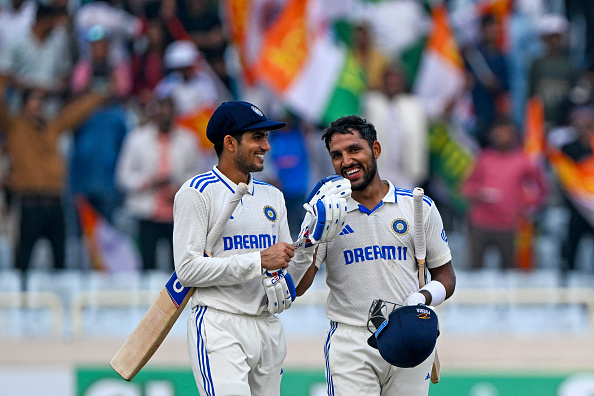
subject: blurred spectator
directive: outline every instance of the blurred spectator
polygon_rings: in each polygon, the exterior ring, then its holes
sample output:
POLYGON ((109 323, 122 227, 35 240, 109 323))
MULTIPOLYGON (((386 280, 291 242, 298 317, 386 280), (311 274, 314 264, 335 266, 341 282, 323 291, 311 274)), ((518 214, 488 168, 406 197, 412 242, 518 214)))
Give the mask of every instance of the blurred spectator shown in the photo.
POLYGON ((463 56, 466 68, 468 70, 467 77, 470 81, 472 98, 476 119, 476 129, 475 133, 478 143, 483 147, 489 143, 489 129, 494 120, 499 116, 507 116, 507 93, 509 85, 508 80, 507 60, 498 47, 498 42, 500 29, 496 20, 492 15, 488 14, 481 18, 480 38, 476 46, 468 45, 463 51, 463 56))
POLYGON ((509 68, 509 82, 512 107, 512 114, 514 122, 519 125, 523 123, 525 115, 525 106, 528 96, 528 90, 529 70, 532 60, 542 52, 542 44, 539 39, 538 28, 538 23, 544 12, 544 5, 541 0, 514 1, 513 10, 509 22, 509 50, 508 54, 509 68))
POLYGON ((572 109, 578 106, 594 106, 594 63, 583 70, 579 77, 575 86, 571 90, 564 100, 562 101, 558 110, 559 111, 558 124, 560 126, 571 125, 570 114, 572 109))
POLYGON ((580 35, 574 38, 580 49, 579 60, 579 64, 583 64, 588 65, 594 63, 594 3, 590 0, 565 0, 565 6, 567 14, 571 22, 576 21, 581 22, 580 19, 583 19, 584 29, 580 29, 580 35))
POLYGON ((90 50, 89 55, 79 61, 74 67, 71 78, 72 88, 73 93, 77 94, 88 88, 92 84, 97 88, 101 85, 113 84, 114 92, 117 97, 124 98, 130 94, 132 89, 132 78, 128 63, 123 61, 116 63, 109 59, 109 53, 111 46, 111 41, 110 32, 103 25, 96 25, 87 30, 87 40, 90 46, 90 50))
POLYGON ((167 1, 175 1, 176 9, 175 14, 181 23, 186 32, 190 35, 200 52, 203 53, 207 61, 210 61, 211 57, 223 55, 227 46, 227 42, 223 30, 222 22, 219 16, 219 12, 217 7, 211 5, 219 3, 206 0, 164 0, 167 1))
POLYGON ((491 246, 499 251, 502 268, 509 269, 515 267, 515 244, 518 221, 522 213, 533 211, 544 203, 548 190, 548 183, 543 169, 532 163, 519 145, 518 131, 515 125, 506 119, 494 123, 490 130, 490 146, 481 150, 478 154, 474 168, 462 187, 463 194, 470 200, 470 208, 468 216, 469 227, 470 269, 482 268, 485 251, 491 246))
POLYGON ((424 183, 429 174, 428 121, 425 112, 417 97, 412 94, 408 93, 406 79, 403 69, 399 66, 388 65, 383 71, 381 87, 380 91, 370 91, 364 99, 363 106, 364 117, 374 124, 378 133, 378 141, 383 141, 382 154, 378 159, 378 167, 382 169, 381 178, 392 181, 397 187, 411 189, 424 183))
POLYGON ((153 97, 153 91, 161 80, 165 77, 166 71, 164 61, 165 45, 166 47, 164 26, 160 20, 155 18, 148 21, 147 26, 145 48, 134 54, 132 61, 133 83, 133 95, 138 98, 142 109, 146 106, 153 97))
MULTIPOLYGON (((593 151, 594 127, 594 105, 588 104, 589 105, 576 106, 571 110, 569 115, 570 125, 568 129, 551 131, 554 135, 555 140, 560 140, 558 135, 562 135, 561 151, 577 165, 591 168, 594 162, 593 151)), ((571 192, 563 191, 565 202, 569 210, 570 217, 565 238, 563 242, 561 251, 563 263, 562 269, 572 271, 576 269, 576 258, 579 245, 581 240, 588 235, 594 236, 594 228, 590 221, 584 217, 580 211, 573 202, 570 196, 571 192)))
POLYGON ((154 93, 157 98, 172 97, 175 103, 178 121, 194 132, 198 138, 200 152, 199 159, 201 160, 197 170, 197 173, 209 170, 216 162, 216 156, 211 144, 206 138, 206 123, 213 110, 220 103, 230 99, 230 97, 220 95, 216 85, 221 83, 208 71, 208 66, 192 41, 180 40, 167 45, 165 56, 165 66, 169 72, 166 76, 157 86, 154 93))
POLYGON ((36 0, 8 0, 0 4, 0 52, 3 46, 14 37, 16 37, 31 28, 31 26, 35 17, 37 6, 36 0))
MULTIPOLYGON (((125 194, 125 208, 138 220, 140 245, 144 271, 156 269, 156 249, 158 240, 165 239, 171 249, 173 230, 173 205, 175 193, 186 180, 198 173, 196 169, 197 154, 197 143, 193 134, 174 125, 175 109, 175 101, 170 97, 164 97, 154 102, 153 121, 132 130, 124 142, 117 169, 117 182, 125 194)), ((170 248, 169 268, 173 271, 173 256, 170 248)))
POLYGON ((553 126, 562 124, 563 117, 560 113, 560 106, 576 82, 578 75, 567 52, 567 34, 568 24, 566 19, 562 15, 554 14, 549 14, 540 19, 539 32, 545 47, 545 53, 532 62, 530 70, 529 95, 538 97, 543 101, 545 120, 548 129, 553 126))
MULTIPOLYGON (((28 268, 32 251, 38 239, 46 238, 50 241, 53 251, 54 267, 59 269, 64 268, 65 230, 62 202, 64 170, 61 154, 58 149, 58 139, 63 132, 75 127, 85 120, 94 109, 105 100, 104 94, 90 93, 67 105, 58 116, 47 120, 42 111, 46 93, 41 89, 28 89, 23 94, 24 103, 22 112, 14 118, 9 114, 4 103, 0 103, 0 126, 8 135, 8 148, 11 158, 11 168, 9 176, 9 186, 21 203, 19 238, 16 257, 16 266, 24 275, 28 268)), ((0 92, 4 92, 5 78, 0 81, 0 92)))
MULTIPOLYGON (((19 90, 33 88, 42 90, 47 94, 61 94, 65 92, 67 85, 68 74, 71 68, 71 64, 68 46, 68 40, 65 29, 57 29, 66 21, 67 15, 65 8, 38 3, 34 22, 30 29, 17 35, 11 37, 2 48, 2 53, 0 57, 0 73, 10 78, 11 85, 19 90)), ((16 95, 11 107, 17 111, 21 103, 20 95, 16 95)), ((52 102, 53 108, 43 109, 53 114, 57 111, 58 102, 52 102)))
POLYGON ((305 212, 302 206, 309 190, 309 165, 310 161, 307 150, 304 133, 299 118, 292 114, 286 117, 287 126, 269 135, 270 145, 272 149, 270 154, 274 163, 278 179, 278 187, 282 190, 286 203, 289 226, 293 240, 297 239, 305 212))
POLYGON ((164 0, 161 13, 167 25, 168 30, 175 40, 191 40, 202 54, 216 76, 234 96, 238 94, 234 79, 229 75, 225 55, 228 43, 224 33, 223 24, 219 16, 218 2, 214 2, 207 0, 164 0))
POLYGON ((87 121, 74 131, 73 140, 70 155, 69 180, 69 191, 74 197, 79 194, 84 195, 89 203, 109 221, 113 220, 112 215, 121 204, 121 197, 115 183, 115 172, 118 156, 127 130, 128 114, 121 100, 127 94, 130 87, 130 81, 125 65, 121 69, 109 66, 107 57, 109 41, 105 37, 106 31, 98 26, 99 30, 89 29, 89 39, 92 43, 90 60, 78 62, 73 75, 73 91, 78 94, 90 90, 99 91, 108 87, 114 87, 115 97, 95 110, 87 121))
POLYGON ((214 108, 218 105, 217 90, 214 80, 202 69, 201 64, 204 60, 194 44, 190 41, 180 40, 172 43, 167 46, 164 56, 164 60, 168 73, 164 79, 160 81, 155 90, 155 94, 160 98, 171 96, 175 102, 176 108, 179 114, 187 114, 195 112, 198 108, 210 107, 214 108))
POLYGON ((90 50, 87 38, 89 29, 97 25, 105 27, 110 33, 113 44, 110 51, 109 59, 112 64, 118 64, 122 62, 129 62, 130 58, 130 44, 133 39, 140 36, 142 32, 142 24, 141 19, 117 7, 114 0, 95 0, 84 4, 78 9, 74 17, 74 23, 79 42, 81 57, 85 57, 90 50))
POLYGON ((353 27, 353 53, 356 59, 366 74, 368 89, 374 90, 381 88, 384 70, 388 65, 388 60, 375 45, 370 34, 372 33, 368 24, 364 22, 360 22, 353 27))

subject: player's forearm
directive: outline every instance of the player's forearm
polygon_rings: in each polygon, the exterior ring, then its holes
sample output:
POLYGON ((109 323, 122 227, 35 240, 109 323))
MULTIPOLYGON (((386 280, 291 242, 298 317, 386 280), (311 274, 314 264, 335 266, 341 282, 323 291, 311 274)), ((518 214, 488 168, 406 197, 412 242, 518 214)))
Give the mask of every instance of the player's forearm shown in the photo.
POLYGON ((201 256, 197 255, 192 257, 188 254, 175 261, 175 267, 179 280, 183 286, 191 287, 229 286, 247 282, 261 277, 261 273, 260 251, 250 253, 221 258, 201 256))
POLYGON ((311 247, 296 250, 295 255, 291 260, 287 269, 296 285, 298 284, 314 261, 314 255, 316 250, 316 246, 311 246, 311 247))

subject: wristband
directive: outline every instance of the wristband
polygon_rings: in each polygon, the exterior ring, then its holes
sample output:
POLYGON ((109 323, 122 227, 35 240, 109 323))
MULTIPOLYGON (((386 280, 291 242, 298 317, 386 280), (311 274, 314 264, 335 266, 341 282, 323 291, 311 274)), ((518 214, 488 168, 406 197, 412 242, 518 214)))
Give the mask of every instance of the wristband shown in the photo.
POLYGON ((445 301, 446 295, 446 289, 441 282, 433 280, 424 286, 421 290, 426 290, 431 294, 432 298, 431 302, 431 306, 436 306, 440 304, 445 301))

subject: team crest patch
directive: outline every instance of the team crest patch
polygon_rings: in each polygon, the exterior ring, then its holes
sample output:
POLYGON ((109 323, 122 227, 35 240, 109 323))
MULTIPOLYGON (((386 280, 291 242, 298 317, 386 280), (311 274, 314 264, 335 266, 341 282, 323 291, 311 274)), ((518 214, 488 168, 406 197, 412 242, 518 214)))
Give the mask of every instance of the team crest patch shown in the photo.
POLYGON ((257 115, 262 116, 263 116, 263 114, 261 110, 255 106, 252 105, 251 108, 257 115))
POLYGON ((263 210, 266 217, 269 221, 274 222, 277 220, 277 214, 275 210, 275 209, 270 206, 265 206, 263 210))
POLYGON ((392 228, 395 233, 399 235, 405 235, 408 231, 408 223, 403 219, 399 218, 399 219, 394 220, 392 224, 392 228))
POLYGON ((447 243, 448 241, 447 235, 446 234, 445 229, 442 229, 441 236, 442 240, 447 243))

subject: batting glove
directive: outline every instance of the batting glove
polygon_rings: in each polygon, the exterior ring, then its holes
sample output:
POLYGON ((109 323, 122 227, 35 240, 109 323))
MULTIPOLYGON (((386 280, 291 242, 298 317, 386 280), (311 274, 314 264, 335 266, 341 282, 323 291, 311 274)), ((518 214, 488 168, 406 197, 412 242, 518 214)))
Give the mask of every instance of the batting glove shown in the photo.
POLYGON ((346 198, 340 198, 335 195, 330 195, 318 200, 313 207, 308 203, 303 205, 306 211, 305 217, 302 223, 301 229, 298 240, 306 239, 306 247, 310 245, 330 241, 336 237, 341 231, 346 221, 347 209, 346 198))
POLYGON ((407 297, 403 305, 407 306, 414 305, 423 304, 423 306, 426 302, 426 298, 423 294, 419 292, 415 292, 407 297))
POLYGON ((316 184, 306 199, 307 203, 311 206, 315 206, 319 199, 323 199, 324 197, 334 195, 338 197, 348 199, 351 195, 351 185, 349 180, 337 175, 332 175, 323 179, 316 184))
POLYGON ((272 314, 280 313, 289 308, 296 297, 296 293, 294 284, 290 274, 282 269, 275 271, 265 271, 262 277, 262 283, 266 293, 267 299, 267 310, 272 314))

